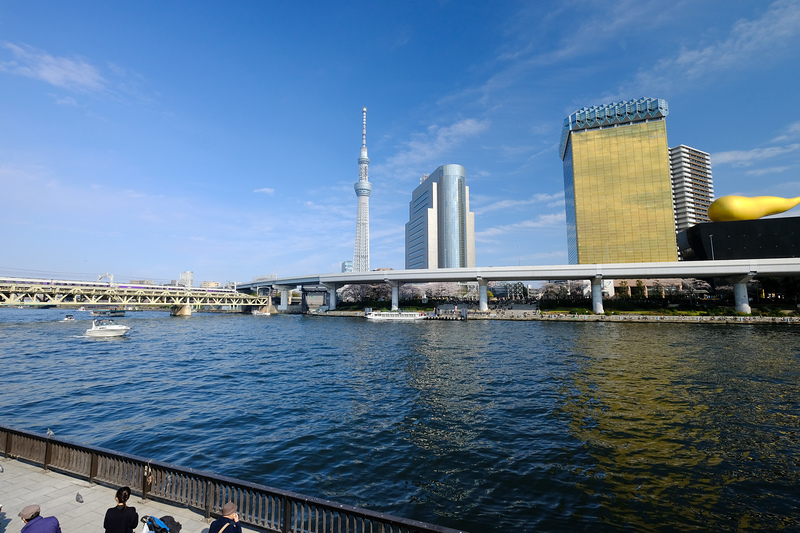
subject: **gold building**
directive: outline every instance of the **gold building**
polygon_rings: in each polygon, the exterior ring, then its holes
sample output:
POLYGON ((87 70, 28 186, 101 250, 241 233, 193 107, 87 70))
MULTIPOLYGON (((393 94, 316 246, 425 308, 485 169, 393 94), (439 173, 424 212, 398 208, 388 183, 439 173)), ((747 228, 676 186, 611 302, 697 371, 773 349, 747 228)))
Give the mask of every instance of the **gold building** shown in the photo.
POLYGON ((668 113, 667 101, 646 98, 578 110, 566 119, 562 133, 560 152, 564 170, 569 262, 577 264, 678 261, 668 147, 665 118, 668 113))

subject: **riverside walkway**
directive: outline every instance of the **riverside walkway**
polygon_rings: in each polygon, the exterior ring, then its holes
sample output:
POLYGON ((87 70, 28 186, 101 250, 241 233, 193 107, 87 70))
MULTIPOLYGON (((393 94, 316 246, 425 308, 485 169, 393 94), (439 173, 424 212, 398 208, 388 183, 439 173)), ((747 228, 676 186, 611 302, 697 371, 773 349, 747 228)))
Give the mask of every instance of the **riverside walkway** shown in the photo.
MULTIPOLYGON (((0 475, 0 533, 19 533, 24 524, 17 515, 21 509, 30 504, 40 504, 42 516, 55 516, 59 521, 63 533, 93 531, 102 531, 106 510, 114 506, 116 488, 95 484, 68 475, 43 470, 41 466, 37 466, 13 459, 0 459, 3 471, 0 475), (76 499, 78 493, 84 502, 79 503, 76 499)), ((193 511, 185 507, 167 504, 149 499, 145 502, 134 494, 129 501, 129 505, 135 507, 140 518, 145 515, 161 517, 167 515, 174 517, 182 526, 181 533, 207 533, 210 524, 201 513, 193 511)), ((243 526, 243 531, 254 532, 259 530, 243 526)), ((141 531, 141 526, 135 530, 141 531)))

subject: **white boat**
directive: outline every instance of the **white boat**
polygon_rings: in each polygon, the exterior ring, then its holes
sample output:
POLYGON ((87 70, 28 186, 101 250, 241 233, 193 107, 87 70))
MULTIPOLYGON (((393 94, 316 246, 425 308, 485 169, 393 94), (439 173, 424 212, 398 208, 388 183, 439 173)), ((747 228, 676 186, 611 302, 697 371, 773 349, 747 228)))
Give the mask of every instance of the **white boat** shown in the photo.
POLYGON ((252 315, 257 316, 270 316, 270 313, 265 311, 255 310, 254 309, 251 313, 252 315))
POLYGON ((391 311, 387 312, 375 311, 374 312, 370 312, 365 315, 367 319, 374 320, 401 320, 405 321, 412 320, 421 320, 425 319, 427 315, 423 312, 415 311, 391 311))
POLYGON ((113 320, 105 319, 95 320, 94 319, 92 328, 86 330, 86 335, 94 337, 113 337, 125 335, 131 328, 127 326, 115 324, 113 320))
POLYGON ((66 315, 64 319, 61 320, 63 321, 73 321, 75 320, 73 315, 69 314, 67 315, 66 315))

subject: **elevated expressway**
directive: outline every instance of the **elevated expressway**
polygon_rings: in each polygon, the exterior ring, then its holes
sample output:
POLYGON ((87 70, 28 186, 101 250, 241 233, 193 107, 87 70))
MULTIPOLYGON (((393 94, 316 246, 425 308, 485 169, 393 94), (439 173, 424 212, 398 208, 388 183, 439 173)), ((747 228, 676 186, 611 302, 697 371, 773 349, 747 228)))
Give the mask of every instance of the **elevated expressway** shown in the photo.
POLYGON ((721 277, 733 284, 736 311, 751 313, 745 284, 756 276, 800 276, 800 258, 781 258, 775 259, 665 262, 649 263, 635 263, 464 268, 448 269, 388 270, 353 273, 341 273, 259 280, 238 285, 238 290, 258 290, 266 288, 278 289, 281 293, 281 303, 278 309, 286 309, 289 291, 299 286, 306 290, 327 292, 329 309, 336 309, 336 289, 348 284, 365 284, 388 283, 392 290, 392 308, 397 309, 399 300, 399 286, 404 283, 453 282, 477 282, 479 286, 479 304, 481 310, 488 310, 487 281, 498 281, 591 280, 594 313, 602 313, 602 280, 626 279, 706 278, 721 277))
POLYGON ((87 306, 120 307, 134 306, 139 307, 169 307, 174 314, 188 315, 192 308, 198 306, 265 306, 270 304, 269 296, 247 294, 233 289, 213 289, 150 285, 116 284, 112 282, 95 282, 17 278, 0 278, 0 305, 42 307, 83 305, 87 306))

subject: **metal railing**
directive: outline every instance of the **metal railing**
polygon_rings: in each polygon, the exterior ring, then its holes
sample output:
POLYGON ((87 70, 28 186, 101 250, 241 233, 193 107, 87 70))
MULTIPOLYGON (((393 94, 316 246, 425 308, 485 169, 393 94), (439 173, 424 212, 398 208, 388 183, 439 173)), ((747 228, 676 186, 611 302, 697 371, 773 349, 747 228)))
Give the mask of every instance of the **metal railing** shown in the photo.
POLYGON ((237 505, 241 522, 269 532, 284 533, 462 533, 457 530, 385 514, 244 481, 96 447, 82 445, 36 433, 0 426, 0 443, 5 458, 12 458, 42 466, 46 470, 62 472, 90 482, 114 487, 129 486, 145 500, 150 498, 187 507, 202 512, 207 519, 220 514, 223 504, 231 500, 237 505))

